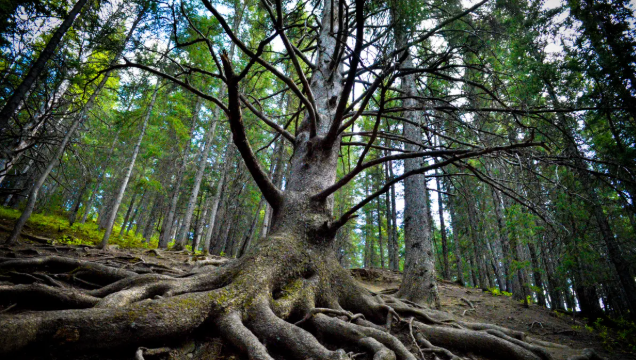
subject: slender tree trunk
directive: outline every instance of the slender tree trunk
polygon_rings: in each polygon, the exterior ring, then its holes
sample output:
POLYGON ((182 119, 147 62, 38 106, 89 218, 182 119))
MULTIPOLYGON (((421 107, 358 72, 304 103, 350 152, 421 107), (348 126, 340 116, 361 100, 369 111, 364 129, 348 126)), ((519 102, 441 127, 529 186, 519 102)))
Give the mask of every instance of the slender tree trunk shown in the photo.
POLYGON ((11 233, 6 243, 8 244, 12 244, 16 243, 21 232, 28 219, 29 219, 35 207, 39 191, 53 169, 59 162, 65 150, 68 143, 83 119, 83 110, 79 115, 74 118, 70 128, 68 128, 62 141, 58 146, 57 150, 44 170, 39 176, 37 180, 31 189, 27 204, 19 219, 17 220, 11 233))
POLYGON ((379 251, 380 257, 380 265, 383 270, 385 268, 384 253, 383 241, 382 230, 382 226, 381 205, 381 197, 377 197, 377 210, 378 232, 379 251))
POLYGON ((194 109, 190 130, 188 143, 181 157, 181 162, 177 167, 177 172, 170 199, 168 210, 165 216, 165 220, 163 224, 158 247, 164 249, 167 247, 171 239, 173 222, 179 199, 181 187, 185 172, 192 139, 192 135, 195 128, 196 120, 198 117, 198 113, 200 110, 200 100, 197 98, 194 109))
MULTIPOLYGON (((456 263, 457 281, 461 286, 465 286, 465 283, 463 271, 462 256, 460 240, 460 230, 455 211, 456 208, 453 200, 449 201, 449 202, 449 213, 450 213, 453 238, 453 242, 454 246, 456 263)), ((448 185, 446 188, 449 189, 448 185)))
POLYGON ((62 23, 56 30, 48 41, 45 47, 31 67, 27 74, 6 102, 4 107, 0 111, 0 132, 5 133, 9 127, 9 121, 15 114, 21 103, 26 100, 35 82, 39 76, 46 67, 46 64, 56 51, 57 48, 63 37, 71 26, 80 12, 87 2, 87 0, 78 0, 67 15, 62 23))
POLYGON ((444 216, 443 196, 442 192, 442 183, 437 176, 436 181, 438 192, 438 203, 440 227, 440 231, 442 244, 443 276, 445 280, 450 280, 450 267, 448 258, 448 254, 447 235, 444 216))
POLYGON ((135 201, 138 195, 138 191, 135 191, 132 197, 129 205, 126 212, 123 222, 122 221, 119 237, 123 236, 132 212, 134 207, 135 201))
POLYGON ((506 280, 506 286, 504 290, 508 292, 514 292, 513 287, 513 277, 511 263, 511 258, 510 243, 507 231, 506 224, 504 217, 504 212, 503 203, 500 194, 496 189, 492 189, 492 194, 494 205, 494 210, 497 221, 498 231, 499 229, 500 241, 502 246, 503 260, 504 277, 506 280))
POLYGON ((140 209, 144 209, 145 208, 145 204, 146 196, 148 192, 145 190, 140 201, 135 209, 135 210, 130 220, 126 229, 125 235, 128 235, 133 226, 137 220, 140 212, 140 209))
MULTIPOLYGON (((408 177, 404 181, 404 199, 405 203, 404 216, 405 257, 403 281, 396 296, 420 303, 432 304, 439 308, 440 302, 436 282, 434 249, 429 214, 429 201, 425 174, 421 174, 408 177)), ((421 141, 421 130, 418 125, 422 124, 423 116, 422 111, 409 111, 403 116, 412 121, 404 123, 404 136, 416 144, 421 141)), ((405 96, 417 96, 414 74, 401 77, 401 86, 405 96)), ((395 29, 396 48, 402 48, 408 42, 406 28, 403 24, 396 24, 395 29)), ((404 160, 404 171, 407 172, 422 167, 421 159, 412 158, 404 160)), ((408 98, 402 103, 405 108, 415 109, 419 106, 414 99, 408 98)), ((408 54, 401 65, 402 68, 409 68, 413 67, 412 57, 408 54)), ((411 143, 405 143, 405 151, 419 151, 418 146, 411 143)), ((400 15, 393 14, 393 19, 400 19, 400 15)), ((409 51, 408 46, 405 52, 409 51)))
POLYGON ((97 179, 93 187, 93 190, 85 207, 83 215, 80 223, 84 224, 86 221, 90 213, 92 208, 103 179, 104 174, 109 163, 113 153, 118 140, 121 129, 119 127, 113 139, 111 146, 109 149, 108 154, 103 164, 100 168, 100 171, 97 179))
POLYGON ((534 284, 537 289, 536 293, 537 295, 538 303, 540 306, 547 307, 547 305, 544 293, 544 289, 539 262, 535 245, 530 240, 527 245, 533 269, 532 274, 534 284))
MULTIPOLYGON (((27 181, 24 180, 29 178, 30 177, 26 175, 32 167, 35 160, 31 159, 30 159, 26 166, 20 171, 20 178, 16 182, 13 188, 20 189, 22 185, 20 184, 24 183, 28 183, 28 179, 27 181)), ((16 193, 10 193, 5 199, 2 205, 6 207, 10 205, 12 199, 16 193)))
POLYGON ((249 230, 237 255, 238 258, 242 257, 246 252, 250 248, 252 240, 254 236, 256 227, 258 223, 259 218, 261 209, 264 202, 264 200, 261 196, 255 215, 253 217, 249 230))
MULTIPOLYGON (((399 270, 400 265, 399 262, 399 248, 398 244, 399 236, 397 226, 397 216, 396 199, 395 186, 391 186, 390 193, 391 208, 392 228, 392 239, 393 255, 393 259, 395 270, 399 270)), ((388 165, 389 174, 391 179, 394 177, 392 165, 392 162, 389 162, 388 165)))
POLYGON ((104 249, 108 247, 108 243, 116 218, 118 210, 122 200, 134 167, 148 123, 155 103, 158 91, 160 87, 161 81, 157 80, 150 103, 146 112, 139 136, 133 151, 132 156, 126 171, 125 175, 116 195, 107 223, 106 230, 99 248, 104 249))
POLYGON ((195 177, 192 191, 188 202, 186 211, 184 215, 184 219, 178 235, 175 242, 175 250, 182 250, 187 242, 193 213, 196 206, 196 200, 198 197, 200 187, 207 164, 207 162, 214 137, 218 118, 214 118, 208 130, 206 141, 199 160, 199 165, 195 177))
POLYGON ((467 196, 467 202, 469 225, 469 232, 473 247, 472 257, 471 255, 473 266, 473 273, 478 276, 474 285, 487 290, 487 283, 486 274, 484 273, 482 257, 480 250, 479 241, 478 237, 479 237, 477 226, 477 221, 475 210, 475 205, 473 199, 469 196, 467 196))
POLYGON ((85 183, 81 188, 78 193, 75 200, 70 213, 69 216, 69 225, 71 226, 73 225, 75 221, 81 204, 81 200, 83 197, 89 185, 89 183, 85 183))
POLYGON ((203 249, 203 254, 209 254, 211 241, 216 223, 216 219, 223 190, 225 184, 225 180, 234 152, 233 146, 230 141, 226 147, 227 149, 224 158, 225 160, 221 175, 217 183, 216 190, 210 211, 210 218, 209 218, 207 231, 205 235, 205 239, 203 249))
MULTIPOLYGON (((393 236, 392 211, 390 196, 390 191, 384 194, 386 212, 387 224, 387 249, 388 255, 389 269, 394 271, 398 269, 398 265, 394 262, 396 257, 394 253, 395 249, 393 243, 395 240, 393 236)), ((388 164, 384 164, 384 171, 385 181, 389 181, 388 170, 388 164)), ((385 156, 388 155, 388 151, 385 152, 385 156)))

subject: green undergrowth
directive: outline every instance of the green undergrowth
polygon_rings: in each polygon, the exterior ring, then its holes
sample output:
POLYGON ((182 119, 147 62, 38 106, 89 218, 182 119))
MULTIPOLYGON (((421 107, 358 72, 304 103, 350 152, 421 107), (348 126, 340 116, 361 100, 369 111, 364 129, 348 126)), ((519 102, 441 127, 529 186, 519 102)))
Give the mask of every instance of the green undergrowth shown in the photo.
POLYGON ((571 325, 573 331, 586 331, 597 336, 606 350, 610 351, 621 350, 632 353, 636 353, 636 323, 621 317, 617 319, 615 318, 597 319, 593 322, 588 322, 586 318, 583 318, 583 322, 588 324, 582 325, 571 325))
POLYGON ((495 296, 504 296, 511 297, 512 295, 513 294, 505 291, 502 291, 499 289, 495 287, 491 287, 493 288, 490 288, 486 291, 488 292, 495 296))
MULTIPOLYGON (((39 213, 31 216, 26 225, 24 232, 52 239, 55 243, 69 245, 86 245, 93 246, 99 244, 104 234, 104 230, 98 230, 98 224, 94 221, 88 221, 83 224, 77 222, 72 226, 69 225, 68 218, 61 214, 45 214, 39 213)), ((116 224, 113 229, 109 243, 124 248, 156 248, 158 243, 158 239, 155 235, 149 243, 145 243, 142 236, 136 234, 132 231, 127 235, 119 236, 120 226, 116 224)), ((19 217, 21 212, 12 208, 0 207, 0 220, 16 221, 19 217)))

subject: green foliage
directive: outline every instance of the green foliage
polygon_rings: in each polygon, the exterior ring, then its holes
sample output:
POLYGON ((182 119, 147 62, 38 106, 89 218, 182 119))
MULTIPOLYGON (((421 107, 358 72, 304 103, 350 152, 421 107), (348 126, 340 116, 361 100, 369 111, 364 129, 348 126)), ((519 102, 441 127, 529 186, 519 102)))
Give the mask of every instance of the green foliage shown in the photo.
POLYGON ((499 288, 493 287, 492 288, 488 288, 487 292, 488 292, 495 296, 502 296, 511 297, 512 295, 513 294, 505 291, 501 291, 499 288))
MULTIPOLYGON (((58 214, 45 214, 39 213, 31 216, 24 231, 52 239, 56 243, 68 245, 86 245, 93 246, 101 242, 104 232, 98 229, 98 225, 94 222, 90 221, 84 224, 77 222, 72 226, 70 226, 66 217, 58 214)), ((155 238, 151 239, 150 243, 146 243, 140 235, 130 235, 118 236, 121 228, 115 224, 113 235, 111 244, 119 246, 121 248, 156 248, 159 240, 155 238)), ((13 209, 4 207, 0 207, 0 219, 7 220, 14 220, 20 217, 20 211, 13 209)))

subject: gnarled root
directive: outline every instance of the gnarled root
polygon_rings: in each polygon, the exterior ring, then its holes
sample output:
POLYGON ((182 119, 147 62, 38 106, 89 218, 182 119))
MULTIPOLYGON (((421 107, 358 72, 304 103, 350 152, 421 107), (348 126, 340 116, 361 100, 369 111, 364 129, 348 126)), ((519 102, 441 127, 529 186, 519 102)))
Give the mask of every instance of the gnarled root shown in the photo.
MULTIPOLYGON (((102 281, 110 280, 108 284, 99 288, 85 289, 84 283, 67 282, 56 285, 38 283, 49 281, 43 276, 21 277, 32 283, 0 286, 0 298, 20 304, 10 312, 0 313, 0 354, 18 355, 30 351, 90 350, 127 348, 139 358, 149 354, 145 347, 163 347, 198 329, 212 329, 236 349, 252 359, 345 359, 347 352, 364 352, 374 360, 413 360, 430 357, 455 360, 472 353, 495 359, 550 360, 551 356, 544 343, 533 342, 522 333, 493 325, 469 323, 454 319, 449 314, 419 306, 388 295, 374 295, 359 286, 328 252, 313 248, 283 252, 264 250, 257 255, 251 254, 236 261, 223 261, 221 267, 203 266, 172 272, 176 275, 140 272, 70 258, 50 257, 11 260, 0 263, 0 269, 72 271, 79 268, 99 274, 102 281), (40 301, 50 305, 46 308, 63 308, 68 310, 11 313, 35 307, 40 301), (36 304, 26 301, 37 296, 36 304)), ((576 359, 596 359, 586 354, 576 359)))

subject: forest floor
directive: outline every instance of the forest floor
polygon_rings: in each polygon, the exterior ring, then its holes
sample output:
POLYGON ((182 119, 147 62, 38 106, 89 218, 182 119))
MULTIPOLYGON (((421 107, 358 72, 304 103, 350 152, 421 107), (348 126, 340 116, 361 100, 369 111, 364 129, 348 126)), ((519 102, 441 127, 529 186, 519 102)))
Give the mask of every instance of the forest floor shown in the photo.
MULTIPOLYGON (((585 348, 591 348, 606 359, 636 359, 635 345, 628 339, 621 339, 617 332, 606 327, 587 326, 583 319, 575 318, 568 314, 560 313, 532 304, 527 309, 522 303, 502 294, 495 294, 479 289, 462 287, 457 284, 440 280, 438 284, 441 298, 441 309, 464 321, 491 323, 524 332, 534 338, 567 346, 571 349, 558 349, 550 350, 556 360, 563 359, 576 354, 585 348)), ((147 267, 149 271, 174 275, 176 270, 186 272, 194 267, 194 256, 186 252, 161 251, 145 248, 122 248, 115 246, 107 253, 91 246, 69 244, 66 232, 55 229, 32 226, 25 230, 27 236, 16 246, 0 246, 0 259, 48 256, 54 255, 91 261, 122 268, 147 267)), ((146 356, 146 359, 238 359, 242 357, 216 337, 208 328, 204 334, 193 334, 191 338, 158 352, 157 356, 146 356)), ((373 292, 390 292, 399 286, 401 276, 399 272, 377 269, 352 269, 352 274, 364 287, 373 292)), ((0 245, 7 239, 12 220, 0 218, 0 245)), ((21 312, 20 304, 6 304, 0 298, 0 314, 7 310, 9 314, 21 312)), ((0 285, 9 285, 6 274, 0 274, 0 285)), ((210 257, 214 261, 223 261, 222 257, 210 257)), ((67 354, 60 357, 53 356, 48 358, 69 358, 67 354)), ((116 358, 123 358, 121 353, 116 358)), ((131 360, 135 354, 130 353, 131 360)), ((85 359, 93 357, 80 356, 85 359)))
MULTIPOLYGON (((571 315, 553 311, 532 303, 527 309, 521 301, 516 301, 505 295, 496 295, 480 289, 463 287, 456 283, 438 280, 438 285, 441 303, 441 311, 447 312, 464 321, 494 324, 523 332, 534 338, 541 340, 568 346, 572 349, 556 349, 551 352, 555 359, 565 359, 581 349, 592 348, 600 355, 608 359, 636 359, 636 353, 627 348, 609 328, 602 331, 571 315)), ((353 269, 352 272, 359 282, 369 290, 373 292, 389 291, 393 289, 397 290, 401 280, 401 273, 387 270, 375 269, 353 269)))

